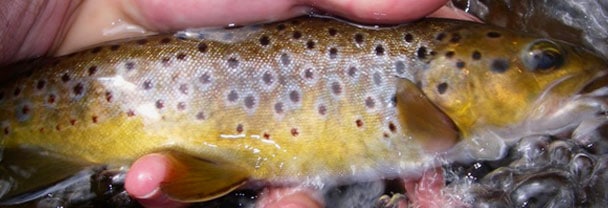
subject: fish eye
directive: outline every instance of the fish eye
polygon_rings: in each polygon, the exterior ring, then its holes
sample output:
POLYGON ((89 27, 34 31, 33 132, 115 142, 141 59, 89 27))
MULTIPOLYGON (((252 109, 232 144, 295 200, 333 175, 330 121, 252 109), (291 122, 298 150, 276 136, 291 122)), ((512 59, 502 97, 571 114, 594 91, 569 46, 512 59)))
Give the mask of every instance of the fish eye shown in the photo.
POLYGON ((563 64, 564 60, 559 46, 553 42, 548 40, 539 40, 532 43, 523 51, 522 50, 521 59, 525 67, 529 70, 533 72, 547 72, 559 68, 563 64))

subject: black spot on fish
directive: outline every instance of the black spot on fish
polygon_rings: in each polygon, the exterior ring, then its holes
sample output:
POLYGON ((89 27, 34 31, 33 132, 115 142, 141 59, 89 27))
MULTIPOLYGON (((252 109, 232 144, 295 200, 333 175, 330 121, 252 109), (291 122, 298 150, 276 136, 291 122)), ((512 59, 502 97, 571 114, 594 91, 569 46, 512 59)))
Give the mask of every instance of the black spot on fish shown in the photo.
POLYGON ((142 45, 146 44, 148 41, 147 39, 140 39, 136 41, 137 44, 142 45))
POLYGON ((365 106, 370 109, 373 109, 375 106, 375 100, 371 97, 368 96, 365 100, 365 106))
POLYGON ((239 134, 240 134, 244 131, 243 127, 244 128, 242 124, 238 124, 236 128, 236 132, 239 134))
POLYGON ((99 47, 95 47, 91 49, 91 53, 95 54, 100 52, 102 49, 102 47, 98 46, 99 47))
POLYGON ((504 72, 509 68, 509 64, 507 60, 501 59, 496 59, 494 60, 493 60, 490 67, 491 71, 499 73, 503 73, 504 72))
POLYGON ((377 45, 375 49, 375 52, 377 56, 383 56, 385 52, 385 50, 383 46, 381 45, 377 45))
POLYGON ((178 89, 179 89, 180 92, 185 95, 188 95, 189 91, 188 89, 188 85, 186 84, 181 84, 178 89))
POLYGON ((4 127, 3 130, 4 135, 6 135, 10 134, 10 128, 8 127, 4 127))
POLYGON ((337 30, 333 28, 329 28, 328 30, 328 34, 331 36, 335 36, 337 34, 337 30))
POLYGON ((461 40, 462 36, 458 33, 453 33, 451 36, 450 42, 454 43, 458 43, 461 40))
POLYGON ((395 96, 394 94, 391 98, 391 104, 392 102, 393 106, 396 106, 397 102, 398 102, 396 94, 395 96))
POLYGON ((265 35, 263 36, 259 39, 259 43, 263 46, 268 46, 270 44, 270 40, 268 36, 265 35))
POLYGON ((145 80, 147 81, 144 81, 143 85, 142 85, 145 90, 149 90, 152 89, 153 86, 151 81, 149 80, 145 80))
POLYGON ((301 38, 302 37, 302 33, 299 31, 294 31, 292 35, 293 39, 297 39, 296 40, 301 38))
POLYGON ((380 72, 375 72, 372 77, 373 79, 374 84, 378 86, 381 86, 382 82, 382 74, 381 76, 380 72))
POLYGON ((161 109, 164 108, 164 101, 160 99, 155 102, 155 106, 157 109, 161 109))
POLYGON ((97 66, 92 66, 88 68, 88 74, 89 76, 93 76, 97 71, 98 70, 97 66))
POLYGON ((13 92, 13 95, 16 97, 20 95, 22 91, 20 87, 16 87, 13 92))
POLYGON ((135 65, 135 63, 133 62, 126 62, 125 64, 125 68, 129 71, 133 70, 135 65))
POLYGON ((448 58, 452 58, 455 54, 455 52, 453 51, 449 51, 445 53, 445 57, 448 58))
POLYGON ((239 61, 234 57, 232 57, 228 59, 227 62, 229 68, 233 68, 233 69, 238 67, 239 63, 239 61))
POLYGON ((396 73, 400 74, 404 74, 405 72, 405 64, 404 62, 399 60, 395 62, 395 69, 396 73))
POLYGON ((364 40, 364 38, 362 34, 358 33, 356 35, 355 33, 354 39, 357 44, 362 44, 364 40))
POLYGON ((71 80, 70 76, 66 73, 64 73, 61 77, 61 79, 64 83, 69 81, 71 80))
POLYGON ((280 60, 283 66, 289 66, 291 63, 291 59, 289 55, 285 53, 282 53, 280 57, 280 60))
POLYGON ((340 95, 342 92, 342 87, 339 82, 336 81, 331 84, 331 90, 334 95, 340 95))
POLYGON ((306 45, 307 49, 314 49, 315 47, 315 42, 312 40, 308 40, 310 41, 307 41, 306 45))
POLYGON ((206 43, 202 42, 198 44, 198 51, 202 53, 206 53, 208 50, 208 45, 206 43))
POLYGON ((0 101, 4 99, 5 95, 3 91, 0 91, 0 101))
POLYGON ((355 122, 356 126, 360 128, 363 126, 363 121, 361 119, 357 119, 355 122))
POLYGON ((162 57, 164 58, 161 58, 161 62, 165 68, 166 67, 167 67, 171 65, 170 58, 166 57, 162 57))
POLYGON ((481 58, 481 53, 478 51, 474 51, 472 54, 472 59, 475 60, 480 60, 481 58))
POLYGON ((182 52, 181 52, 177 54, 176 57, 178 60, 184 60, 186 58, 186 54, 182 52))
POLYGON ((211 83, 211 76, 207 73, 203 73, 199 78, 199 82, 202 84, 207 84, 211 83))
POLYGON ((405 42, 410 43, 412 42, 414 38, 412 34, 408 33, 406 33, 404 37, 405 42))
POLYGON ((176 107, 177 107, 177 110, 182 111, 186 109, 186 103, 184 102, 179 102, 176 107))
POLYGON ((416 53, 417 57, 420 59, 425 59, 427 56, 427 51, 426 47, 422 46, 420 47, 419 47, 416 53))
POLYGON ((298 103, 300 100, 300 95, 298 91, 294 90, 290 92, 289 95, 290 100, 294 103, 298 103))
POLYGON ((135 116, 135 112, 133 110, 129 109, 126 113, 126 114, 128 117, 132 117, 135 116))
POLYGON ((41 90, 45 87, 46 83, 47 82, 43 80, 39 80, 36 85, 36 89, 41 90))
POLYGON ((119 49, 120 47, 120 45, 111 45, 110 48, 111 51, 115 51, 119 49))
POLYGON ((284 104, 282 102, 278 102, 276 103, 275 103, 274 107, 274 111, 278 114, 282 114, 284 111, 284 104))
POLYGON ((335 59, 337 56, 338 52, 337 48, 333 47, 329 49, 329 58, 331 59, 335 59))
POLYGON ((297 128, 292 128, 290 132, 291 132, 291 135, 295 137, 299 135, 299 132, 297 128))
POLYGON ((300 21, 296 20, 292 20, 291 23, 293 25, 299 25, 300 23, 300 21))
POLYGON ((111 92, 110 91, 106 91, 105 96, 106 101, 108 102, 112 102, 113 96, 111 92))
POLYGON ((94 115, 91 117, 91 119, 93 123, 97 123, 98 121, 98 116, 94 115))
POLYGON ((304 76, 305 78, 310 80, 314 78, 314 73, 312 69, 313 68, 307 68, 304 72, 304 76))
POLYGON ((358 69, 354 66, 350 66, 347 72, 347 73, 349 76, 354 78, 357 74, 358 69))
POLYGON ((285 29, 287 27, 283 24, 280 24, 276 26, 276 29, 279 31, 281 31, 285 29))
POLYGON ((446 36, 446 34, 442 32, 442 33, 437 34, 435 38, 437 41, 442 41, 446 36))
POLYGON ((274 79, 273 75, 269 72, 268 71, 264 73, 262 77, 263 82, 267 85, 271 85, 274 81, 274 79))
POLYGON ((488 38, 497 38, 501 37, 501 33, 493 31, 488 32, 486 35, 488 38))
POLYGON ((73 88, 73 93, 77 96, 79 96, 83 94, 84 88, 84 87, 82 83, 77 83, 73 88))
POLYGON ((394 123, 393 122, 389 122, 388 126, 390 131, 394 133, 396 132, 396 127, 394 123))
POLYGON ((205 114, 202 112, 198 112, 195 117, 196 117, 197 120, 204 120, 205 118, 205 114))
POLYGON ((171 42, 171 39, 167 37, 163 38, 160 40, 161 45, 162 44, 166 44, 171 42))
POLYGON ((239 97, 238 93, 234 90, 231 90, 227 96, 228 101, 232 102, 236 102, 237 101, 239 97))
POLYGON ((327 109, 325 105, 319 105, 318 108, 318 113, 323 116, 326 115, 327 111, 327 109))
POLYGON ((437 92, 440 94, 444 94, 446 92, 448 85, 448 84, 444 82, 437 85, 437 92))
POLYGON ((465 62, 461 60, 458 60, 456 63, 456 67, 460 69, 464 68, 465 66, 465 62))
POLYGON ((255 97, 252 95, 250 95, 244 98, 244 103, 245 107, 249 109, 253 109, 256 103, 255 97))

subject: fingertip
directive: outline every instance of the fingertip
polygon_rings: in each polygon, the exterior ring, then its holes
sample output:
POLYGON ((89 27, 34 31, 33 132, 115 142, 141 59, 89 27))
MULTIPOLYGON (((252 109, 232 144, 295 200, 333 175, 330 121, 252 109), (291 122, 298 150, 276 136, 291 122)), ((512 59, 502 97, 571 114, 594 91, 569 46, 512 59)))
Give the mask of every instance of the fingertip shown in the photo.
POLYGON ((321 8, 331 12, 336 13, 348 18, 363 22, 372 23, 397 23, 405 21, 409 21, 421 18, 431 13, 435 10, 446 4, 447 0, 429 0, 425 1, 413 0, 385 0, 379 1, 357 0, 327 0, 326 2, 318 5, 321 8))
POLYGON ((125 178, 125 188, 129 194, 144 206, 149 208, 158 207, 173 207, 173 208, 186 206, 182 203, 173 201, 160 191, 160 185, 166 177, 168 170, 170 167, 170 162, 164 155, 158 154, 150 154, 140 158, 133 163, 125 178))
POLYGON ((257 204, 257 207, 266 208, 318 208, 322 207, 322 203, 314 197, 313 191, 307 189, 297 188, 269 188, 265 190, 257 204))

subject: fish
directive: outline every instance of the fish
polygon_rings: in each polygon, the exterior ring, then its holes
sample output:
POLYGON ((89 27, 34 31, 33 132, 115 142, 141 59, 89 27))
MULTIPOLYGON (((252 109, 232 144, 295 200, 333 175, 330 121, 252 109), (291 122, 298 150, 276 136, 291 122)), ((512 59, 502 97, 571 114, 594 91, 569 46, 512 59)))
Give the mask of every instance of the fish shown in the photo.
POLYGON ((249 184, 300 184, 316 187, 326 184, 394 178, 411 175, 434 166, 439 158, 471 157, 477 159, 500 158, 509 142, 525 136, 571 130, 584 121, 601 119, 605 108, 607 61, 583 48, 559 41, 510 31, 499 27, 457 20, 429 19, 398 25, 363 25, 332 18, 300 17, 284 21, 257 25, 163 34, 106 43, 61 57, 49 57, 16 64, 5 68, 21 73, 0 82, 0 138, 2 150, 0 165, 0 201, 4 204, 17 204, 32 200, 59 188, 62 184, 90 167, 100 166, 125 167, 144 154, 163 153, 180 165, 160 187, 172 199, 185 202, 207 201, 249 184))

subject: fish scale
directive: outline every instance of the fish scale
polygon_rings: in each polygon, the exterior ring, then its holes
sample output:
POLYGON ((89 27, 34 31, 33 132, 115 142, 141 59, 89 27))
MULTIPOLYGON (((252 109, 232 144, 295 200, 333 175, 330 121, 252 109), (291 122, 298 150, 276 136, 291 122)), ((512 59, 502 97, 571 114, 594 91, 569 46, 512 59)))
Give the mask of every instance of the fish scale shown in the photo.
MULTIPOLYGON (((432 149, 444 149, 458 139, 466 139, 475 135, 477 127, 503 127, 523 120, 522 115, 530 110, 529 103, 546 89, 546 85, 561 76, 582 74, 579 79, 581 84, 593 78, 597 70, 587 68, 603 64, 593 58, 581 67, 567 66, 568 70, 553 76, 523 74, 518 80, 548 79, 521 96, 514 96, 515 104, 504 107, 504 112, 512 112, 514 116, 488 114, 461 107, 476 102, 461 96, 479 96, 467 88, 476 82, 463 82, 483 77, 516 73, 519 62, 508 62, 514 58, 505 59, 506 67, 495 62, 514 55, 489 50, 488 45, 476 46, 470 41, 480 40, 502 44, 510 39, 485 34, 509 35, 517 42, 508 53, 516 53, 535 39, 509 33, 497 28, 455 21, 431 20, 406 25, 382 27, 361 26, 324 18, 299 18, 283 22, 256 26, 170 35, 160 35, 109 43, 66 56, 16 66, 44 69, 5 83, 0 95, 0 121, 4 132, 0 136, 5 148, 32 147, 97 164, 128 165, 133 159, 145 154, 171 149, 236 169, 246 175, 247 180, 310 183, 333 180, 369 180, 395 177, 424 169, 435 161, 432 149), (437 110, 446 112, 462 137, 420 141, 418 130, 410 127, 422 121, 437 110), (414 101, 426 97, 436 104, 427 112, 409 111, 399 107, 411 101, 402 99, 402 93, 411 93, 414 101), (403 82, 416 84, 420 90, 399 90, 403 82)), ((429 127, 445 127, 453 124, 441 120, 425 119, 434 123, 429 127)), ((498 80, 489 84, 504 89, 506 82, 498 80)), ((497 99, 491 96, 478 101, 492 104, 497 99)), ((573 93, 564 91, 560 98, 573 93)), ((567 64, 579 64, 577 59, 567 64)))

